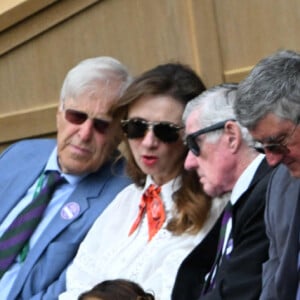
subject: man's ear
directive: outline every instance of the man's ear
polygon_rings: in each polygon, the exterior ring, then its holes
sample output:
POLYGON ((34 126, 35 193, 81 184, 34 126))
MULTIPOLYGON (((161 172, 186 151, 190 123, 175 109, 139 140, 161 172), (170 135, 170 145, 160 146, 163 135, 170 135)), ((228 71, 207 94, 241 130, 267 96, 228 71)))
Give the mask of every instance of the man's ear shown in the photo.
POLYGON ((234 153, 238 150, 241 144, 242 140, 242 134, 240 128, 236 122, 234 121, 230 121, 226 122, 224 129, 226 136, 228 144, 229 149, 234 153))

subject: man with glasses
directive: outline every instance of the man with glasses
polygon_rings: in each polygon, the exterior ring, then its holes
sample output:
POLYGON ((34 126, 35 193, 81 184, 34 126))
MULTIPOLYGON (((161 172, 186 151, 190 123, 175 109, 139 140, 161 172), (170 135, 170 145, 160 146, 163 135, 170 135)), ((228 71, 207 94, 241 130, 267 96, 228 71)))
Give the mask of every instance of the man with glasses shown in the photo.
MULTIPOLYGON (((204 284, 199 280, 199 286, 187 286, 187 299, 219 299, 242 300, 258 299, 261 289, 261 283, 262 263, 267 260, 268 242, 265 232, 264 220, 265 194, 270 174, 272 169, 268 165, 263 155, 258 153, 253 146, 253 141, 248 131, 236 122, 233 110, 233 104, 236 96, 237 84, 225 84, 208 89, 188 104, 183 115, 186 136, 185 140, 189 150, 185 163, 185 169, 196 171, 205 192, 212 197, 219 197, 231 192, 230 200, 224 211, 219 239, 217 254, 210 272, 206 275, 204 284), (198 298, 189 297, 189 292, 198 288, 198 298)), ((196 277, 197 270, 193 270, 191 258, 196 261, 202 261, 206 254, 200 250, 204 240, 186 259, 182 264, 177 279, 185 276, 194 277, 188 272, 194 272, 196 277)), ((206 239, 211 239, 209 234, 206 239)))
POLYGON ((115 197, 120 190, 129 184, 129 179, 123 174, 123 161, 114 162, 117 155, 117 148, 121 135, 120 125, 112 119, 112 107, 118 107, 118 100, 131 81, 126 68, 118 61, 109 57, 98 57, 84 60, 68 72, 61 89, 60 102, 56 118, 57 124, 57 141, 49 139, 37 139, 22 141, 13 145, 0 155, 0 192, 2 196, 0 215, 0 295, 1 300, 28 299, 37 299, 54 300, 65 288, 65 270, 74 258, 80 243, 96 219, 115 197), (57 178, 61 185, 52 185, 50 194, 50 176, 52 184, 57 178))
POLYGON ((299 252, 300 214, 300 131, 299 125, 300 117, 300 54, 290 50, 283 50, 261 60, 254 68, 247 78, 239 86, 235 108, 237 119, 249 129, 256 142, 265 153, 267 161, 271 166, 280 165, 271 178, 267 198, 265 219, 267 234, 270 241, 269 258, 263 267, 263 288, 260 299, 285 300, 300 299, 299 278, 300 257, 299 252))

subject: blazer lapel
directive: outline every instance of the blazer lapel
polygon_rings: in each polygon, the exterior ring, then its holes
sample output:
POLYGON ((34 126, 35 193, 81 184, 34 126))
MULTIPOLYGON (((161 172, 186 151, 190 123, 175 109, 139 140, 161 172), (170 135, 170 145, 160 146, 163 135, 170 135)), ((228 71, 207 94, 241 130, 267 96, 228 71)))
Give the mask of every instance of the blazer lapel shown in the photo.
POLYGON ((257 170, 256 171, 254 176, 251 182, 249 187, 252 187, 254 185, 269 173, 271 168, 268 164, 266 160, 266 158, 264 158, 260 164, 257 170))
MULTIPOLYGON (((71 224, 77 220, 89 207, 89 203, 88 199, 96 198, 104 187, 107 180, 109 179, 107 167, 104 167, 98 172, 89 175, 84 179, 80 182, 78 186, 69 198, 64 201, 61 208, 47 227, 47 234, 42 234, 35 246, 30 250, 22 268, 22 273, 21 271, 16 279, 18 283, 19 290, 14 291, 15 295, 17 295, 21 289, 30 271, 33 267, 36 262, 54 238, 57 236, 71 224), (67 219, 62 217, 62 211, 68 203, 74 203, 78 205, 79 209, 79 213, 72 218, 67 219)), ((103 205, 107 205, 104 202, 103 205)))
MULTIPOLYGON (((34 155, 31 153, 24 158, 22 155, 16 156, 12 159, 11 165, 11 172, 5 173, 4 171, 0 176, 0 187, 1 193, 10 201, 5 201, 5 199, 1 200, 0 223, 1 223, 7 215, 20 200, 24 196, 26 192, 35 181, 41 173, 45 165, 50 154, 55 146, 55 141, 49 140, 43 147, 42 151, 37 151, 34 155), (17 169, 14 167, 17 166, 17 169)), ((27 149, 23 151, 28 153, 27 149)))

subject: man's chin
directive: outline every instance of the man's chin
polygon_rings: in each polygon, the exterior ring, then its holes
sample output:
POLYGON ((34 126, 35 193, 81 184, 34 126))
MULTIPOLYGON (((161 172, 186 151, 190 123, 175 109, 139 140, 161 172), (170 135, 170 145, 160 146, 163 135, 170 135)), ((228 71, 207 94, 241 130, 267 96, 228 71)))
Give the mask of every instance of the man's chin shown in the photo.
POLYGON ((214 190, 210 187, 205 187, 207 186, 203 185, 203 190, 205 193, 206 194, 211 197, 215 197, 216 195, 214 194, 216 194, 214 190))

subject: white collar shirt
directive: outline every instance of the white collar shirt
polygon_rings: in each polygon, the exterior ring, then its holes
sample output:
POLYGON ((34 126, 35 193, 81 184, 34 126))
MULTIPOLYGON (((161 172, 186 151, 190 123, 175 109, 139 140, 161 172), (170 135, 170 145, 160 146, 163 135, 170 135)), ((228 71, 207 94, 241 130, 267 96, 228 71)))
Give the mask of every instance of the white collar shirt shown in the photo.
MULTIPOLYGON (((230 201, 233 208, 236 203, 237 203, 242 195, 249 187, 252 180, 259 166, 263 159, 264 159, 265 155, 261 154, 259 154, 248 166, 241 175, 237 181, 232 191, 230 201)), ((228 222, 226 228, 225 237, 223 246, 222 253, 227 255, 230 254, 233 249, 234 245, 234 241, 228 245, 228 242, 229 238, 232 228, 232 217, 228 222)))

